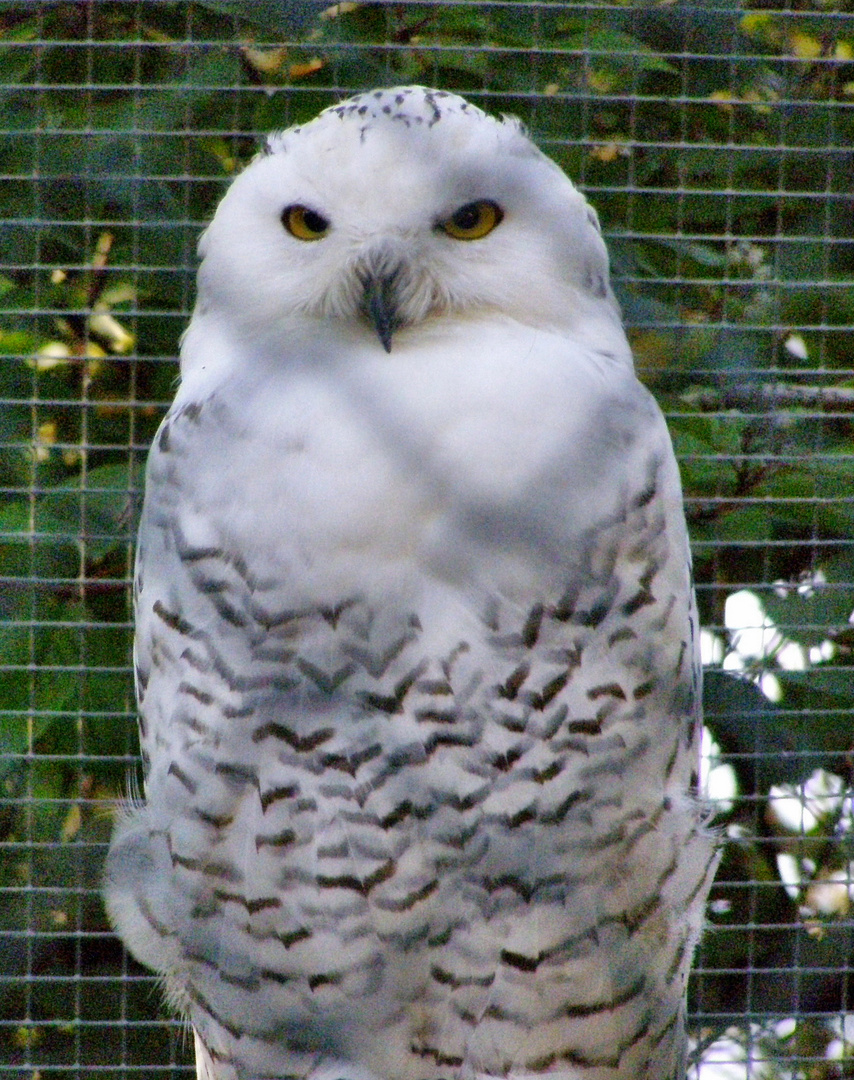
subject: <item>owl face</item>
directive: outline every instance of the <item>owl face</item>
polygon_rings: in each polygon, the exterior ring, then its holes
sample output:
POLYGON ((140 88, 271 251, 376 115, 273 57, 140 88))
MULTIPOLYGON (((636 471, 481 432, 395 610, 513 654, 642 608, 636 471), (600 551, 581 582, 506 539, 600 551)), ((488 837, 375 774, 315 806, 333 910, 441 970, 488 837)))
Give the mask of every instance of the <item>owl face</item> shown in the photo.
POLYGON ((594 213, 563 173, 530 142, 517 121, 491 118, 457 96, 411 86, 363 95, 326 110, 313 122, 269 138, 266 148, 234 182, 200 244, 199 311, 218 311, 245 333, 287 333, 307 320, 345 323, 347 332, 368 332, 375 346, 389 350, 431 320, 485 313, 550 327, 570 325, 592 307, 614 306, 607 283, 607 256, 594 213))

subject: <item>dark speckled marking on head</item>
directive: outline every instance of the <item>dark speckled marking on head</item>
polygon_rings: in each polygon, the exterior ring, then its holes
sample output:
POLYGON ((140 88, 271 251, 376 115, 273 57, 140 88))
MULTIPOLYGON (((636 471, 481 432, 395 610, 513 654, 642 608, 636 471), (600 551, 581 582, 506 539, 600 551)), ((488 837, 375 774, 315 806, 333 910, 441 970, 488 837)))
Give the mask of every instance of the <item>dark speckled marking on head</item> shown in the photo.
POLYGON ((363 144, 376 123, 389 121, 409 129, 421 127, 431 129, 444 118, 453 115, 474 118, 481 117, 486 121, 513 126, 525 138, 528 132, 520 121, 506 117, 500 120, 485 113, 475 105, 447 91, 417 86, 413 87, 393 87, 360 94, 329 106, 309 123, 269 134, 260 153, 265 156, 286 151, 294 137, 314 129, 315 124, 332 115, 342 121, 359 118, 364 122, 358 130, 359 140, 363 144))
MULTIPOLYGON (((455 96, 447 92, 422 89, 419 95, 416 88, 372 91, 369 95, 357 95, 326 110, 336 115, 343 120, 354 114, 375 119, 386 117, 409 126, 426 123, 431 128, 442 119, 443 110, 448 111, 448 104, 455 96), (404 107, 418 102, 419 98, 422 105, 429 109, 429 115, 423 115, 416 109, 404 107)), ((469 102, 460 102, 458 109, 462 112, 469 112, 469 102)), ((449 111, 454 111, 455 106, 451 106, 449 111)))

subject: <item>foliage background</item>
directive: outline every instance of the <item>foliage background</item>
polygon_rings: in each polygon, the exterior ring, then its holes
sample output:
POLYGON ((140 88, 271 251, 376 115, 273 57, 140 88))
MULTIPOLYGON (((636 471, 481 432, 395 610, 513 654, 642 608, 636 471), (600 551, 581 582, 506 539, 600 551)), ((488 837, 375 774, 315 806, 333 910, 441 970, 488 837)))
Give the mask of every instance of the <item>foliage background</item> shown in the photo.
POLYGON ((854 747, 854 242, 854 6, 849 2, 570 3, 492 2, 318 4, 311 2, 0 2, 0 13, 0 872, 0 1077, 171 1076, 190 1061, 180 1026, 162 1006, 154 978, 123 956, 104 921, 97 886, 113 805, 135 765, 128 590, 136 509, 146 448, 173 390, 177 341, 192 302, 195 240, 229 180, 257 147, 257 133, 303 121, 350 90, 417 81, 462 92, 487 109, 521 115, 539 142, 588 193, 603 221, 640 372, 667 412, 683 472, 707 656, 706 707, 718 783, 718 822, 728 842, 692 987, 692 1021, 705 1080, 715 1077, 854 1077, 852 758, 854 747))

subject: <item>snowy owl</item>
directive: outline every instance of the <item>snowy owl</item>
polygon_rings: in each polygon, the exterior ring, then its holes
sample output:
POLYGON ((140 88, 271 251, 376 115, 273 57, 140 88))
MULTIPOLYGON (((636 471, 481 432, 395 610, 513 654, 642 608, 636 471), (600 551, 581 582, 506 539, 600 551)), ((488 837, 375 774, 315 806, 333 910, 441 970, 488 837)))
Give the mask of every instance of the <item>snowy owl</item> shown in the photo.
POLYGON ((105 897, 112 921, 132 954, 158 973, 193 1027, 199 1080, 465 1080, 543 1076, 572 1080, 680 1080, 684 1073, 686 981, 715 856, 693 793, 698 761, 699 685, 697 627, 678 472, 661 411, 637 380, 609 279, 607 254, 593 209, 513 119, 494 119, 456 95, 416 86, 366 92, 268 140, 265 149, 231 185, 201 241, 197 306, 182 342, 180 389, 150 451, 136 571, 136 673, 146 798, 119 819, 108 860, 105 897))

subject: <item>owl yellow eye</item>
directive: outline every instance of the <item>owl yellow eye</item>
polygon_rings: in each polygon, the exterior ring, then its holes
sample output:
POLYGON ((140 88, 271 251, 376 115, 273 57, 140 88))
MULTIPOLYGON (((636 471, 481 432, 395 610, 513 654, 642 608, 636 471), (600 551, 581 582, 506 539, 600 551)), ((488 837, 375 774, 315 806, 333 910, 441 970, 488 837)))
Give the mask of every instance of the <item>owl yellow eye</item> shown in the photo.
POLYGON ((501 222, 503 215, 501 208, 494 202, 486 200, 480 200, 463 205, 449 218, 440 223, 440 228, 453 238, 461 240, 477 240, 487 235, 501 222))
POLYGON ((328 233, 330 223, 323 215, 302 205, 293 205, 288 207, 282 212, 281 219, 288 232, 296 238, 305 241, 311 241, 321 239, 328 233))

